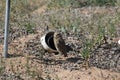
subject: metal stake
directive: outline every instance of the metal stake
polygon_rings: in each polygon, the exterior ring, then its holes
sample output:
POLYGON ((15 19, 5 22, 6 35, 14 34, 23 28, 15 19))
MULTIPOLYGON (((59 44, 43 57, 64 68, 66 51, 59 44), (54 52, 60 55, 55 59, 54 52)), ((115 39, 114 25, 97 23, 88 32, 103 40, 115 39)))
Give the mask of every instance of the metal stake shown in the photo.
POLYGON ((6 6, 5 19, 5 26, 4 39, 4 50, 3 57, 7 58, 8 52, 8 28, 9 22, 10 10, 10 0, 6 0, 6 6))

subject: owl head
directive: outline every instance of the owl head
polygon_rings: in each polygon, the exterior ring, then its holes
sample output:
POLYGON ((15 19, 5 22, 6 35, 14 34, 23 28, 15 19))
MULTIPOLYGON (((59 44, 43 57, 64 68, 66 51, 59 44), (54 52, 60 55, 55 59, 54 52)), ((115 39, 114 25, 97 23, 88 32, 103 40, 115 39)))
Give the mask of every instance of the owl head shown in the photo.
POLYGON ((54 35, 55 38, 62 38, 62 36, 59 32, 55 32, 54 35))

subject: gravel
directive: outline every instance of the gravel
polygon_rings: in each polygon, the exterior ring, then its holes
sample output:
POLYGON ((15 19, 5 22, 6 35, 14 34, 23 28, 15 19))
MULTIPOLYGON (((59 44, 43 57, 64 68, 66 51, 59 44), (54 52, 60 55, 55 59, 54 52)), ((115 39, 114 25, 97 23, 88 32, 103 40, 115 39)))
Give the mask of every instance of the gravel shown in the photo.
POLYGON ((108 69, 114 71, 120 72, 120 49, 118 45, 119 44, 114 44, 116 43, 112 44, 113 46, 108 47, 109 45, 108 44, 104 44, 102 45, 94 51, 91 53, 91 55, 90 62, 92 66, 94 66, 104 69, 108 69))
MULTIPOLYGON (((105 43, 101 45, 100 45, 94 49, 91 53, 90 61, 90 65, 93 66, 104 69, 108 69, 114 71, 120 72, 120 48, 118 44, 117 43, 107 44, 109 43, 105 43)), ((69 35, 63 36, 65 40, 67 48, 69 48, 68 52, 67 50, 69 56, 71 56, 71 55, 75 57, 73 58, 68 58, 66 63, 60 62, 60 65, 62 68, 72 70, 80 68, 79 64, 82 64, 83 60, 81 56, 80 58, 80 52, 82 51, 80 51, 82 47, 82 42, 78 39, 77 40, 75 36, 77 36, 71 32, 71 35, 69 35), (75 62, 71 62, 72 59, 75 62), (67 36, 68 38, 68 39, 66 38, 67 36), (74 66, 78 65, 77 66, 77 67, 74 66)), ((26 45, 24 49, 26 54, 27 52, 30 55, 34 55, 39 58, 43 58, 43 55, 44 57, 47 56, 46 61, 48 58, 48 61, 50 56, 51 58, 51 56, 46 54, 45 56, 44 54, 46 53, 44 49, 43 49, 41 44, 40 43, 40 38, 41 36, 39 35, 33 39, 29 40, 26 43, 27 47, 26 45)), ((81 38, 82 36, 81 34, 81 37, 78 38, 81 38)))
POLYGON ((25 80, 23 79, 18 75, 17 75, 10 73, 5 73, 5 72, 1 75, 0 76, 0 80, 25 80))

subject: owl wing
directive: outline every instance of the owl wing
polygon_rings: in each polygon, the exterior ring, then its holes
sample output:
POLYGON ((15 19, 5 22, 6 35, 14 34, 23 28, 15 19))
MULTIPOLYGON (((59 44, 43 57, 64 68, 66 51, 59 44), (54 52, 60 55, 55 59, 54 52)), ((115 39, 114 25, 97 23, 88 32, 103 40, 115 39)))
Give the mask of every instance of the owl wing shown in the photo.
POLYGON ((58 51, 66 57, 67 56, 65 43, 63 39, 62 38, 58 40, 58 46, 57 44, 58 51))

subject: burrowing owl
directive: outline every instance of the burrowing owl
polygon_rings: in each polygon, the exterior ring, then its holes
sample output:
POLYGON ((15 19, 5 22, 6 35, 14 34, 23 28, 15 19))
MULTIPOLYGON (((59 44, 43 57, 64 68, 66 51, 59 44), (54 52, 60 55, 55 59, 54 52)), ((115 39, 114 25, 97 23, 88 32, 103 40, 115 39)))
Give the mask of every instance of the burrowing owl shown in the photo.
POLYGON ((63 39, 61 34, 57 32, 55 32, 54 35, 54 44, 56 48, 59 53, 64 55, 66 58, 67 56, 65 43, 63 39))

